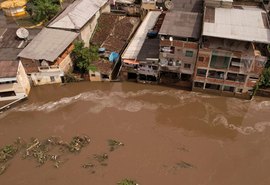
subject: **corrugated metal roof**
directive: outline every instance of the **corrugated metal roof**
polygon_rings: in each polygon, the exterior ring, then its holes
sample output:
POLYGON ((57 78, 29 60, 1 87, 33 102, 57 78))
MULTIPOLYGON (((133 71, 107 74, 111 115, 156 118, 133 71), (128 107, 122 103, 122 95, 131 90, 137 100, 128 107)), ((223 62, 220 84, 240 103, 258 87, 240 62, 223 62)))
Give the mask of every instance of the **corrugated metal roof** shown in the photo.
POLYGON ((16 77, 17 75, 18 68, 19 62, 17 61, 0 61, 0 78, 16 77))
MULTIPOLYGON (((213 21, 204 20, 203 33, 204 36, 209 36, 223 38, 238 40, 249 41, 253 42, 270 43, 270 32, 268 23, 266 13, 265 11, 257 7, 247 7, 243 6, 239 7, 230 9, 226 8, 215 8, 215 10, 212 14, 212 19, 213 21)), ((208 17, 211 17, 209 14, 208 17)))
POLYGON ((141 49, 137 57, 138 60, 140 61, 144 61, 148 59, 148 58, 152 58, 157 59, 159 58, 159 52, 160 40, 157 38, 153 39, 147 39, 145 40, 141 49))
POLYGON ((123 59, 136 59, 142 47, 148 32, 150 30, 153 28, 158 18, 161 13, 160 11, 150 11, 145 18, 138 29, 135 35, 132 39, 127 47, 124 52, 122 56, 123 59))
POLYGON ((61 53, 63 53, 68 46, 77 38, 78 34, 74 32, 61 30, 47 28, 43 28, 42 30, 19 54, 18 56, 23 58, 39 60, 45 60, 53 62, 53 61, 57 59, 61 53))
POLYGON ((192 38, 198 39, 200 37, 202 20, 202 15, 198 13, 189 12, 175 11, 167 13, 164 20, 161 28, 159 34, 163 35, 167 35, 179 37, 192 38))
POLYGON ((77 0, 70 5, 59 15, 47 26, 50 27, 57 28, 70 29, 74 29, 78 30, 82 28, 96 13, 107 1, 108 0, 77 0))

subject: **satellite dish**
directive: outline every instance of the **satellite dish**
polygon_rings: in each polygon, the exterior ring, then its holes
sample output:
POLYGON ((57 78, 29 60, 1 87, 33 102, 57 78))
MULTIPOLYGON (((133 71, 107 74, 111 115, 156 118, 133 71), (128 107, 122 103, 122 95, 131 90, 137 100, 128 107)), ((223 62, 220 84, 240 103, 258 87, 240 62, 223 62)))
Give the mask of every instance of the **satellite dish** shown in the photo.
POLYGON ((27 39, 29 35, 29 31, 27 29, 23 28, 19 28, 16 32, 16 35, 21 39, 27 39))
POLYGON ((167 1, 166 0, 164 4, 165 6, 168 10, 169 10, 173 9, 174 5, 172 1, 168 0, 167 1))

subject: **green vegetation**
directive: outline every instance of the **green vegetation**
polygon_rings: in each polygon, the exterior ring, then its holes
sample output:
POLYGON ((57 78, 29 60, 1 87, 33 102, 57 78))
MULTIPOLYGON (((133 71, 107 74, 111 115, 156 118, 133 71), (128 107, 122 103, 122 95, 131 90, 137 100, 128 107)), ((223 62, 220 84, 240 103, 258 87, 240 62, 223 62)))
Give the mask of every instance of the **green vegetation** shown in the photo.
POLYGON ((83 74, 89 71, 90 70, 94 71, 97 69, 92 64, 93 61, 98 60, 99 56, 98 55, 98 47, 94 46, 90 46, 90 48, 86 47, 83 41, 76 41, 74 45, 76 45, 75 46, 71 54, 71 56, 75 65, 75 69, 76 68, 83 74))
POLYGON ((29 0, 27 4, 27 9, 26 7, 27 12, 31 15, 32 18, 35 22, 48 21, 54 17, 60 9, 60 4, 59 0, 29 0))
POLYGON ((258 86, 259 84, 259 87, 263 88, 267 88, 270 87, 270 67, 266 68, 263 70, 258 86))
POLYGON ((129 179, 125 179, 117 183, 117 185, 139 185, 134 181, 129 179))

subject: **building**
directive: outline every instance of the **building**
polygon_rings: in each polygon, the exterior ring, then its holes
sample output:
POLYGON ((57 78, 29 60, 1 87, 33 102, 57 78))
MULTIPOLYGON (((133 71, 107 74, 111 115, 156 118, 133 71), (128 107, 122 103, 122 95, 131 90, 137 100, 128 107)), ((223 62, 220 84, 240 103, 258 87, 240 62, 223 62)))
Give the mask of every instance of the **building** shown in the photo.
POLYGON ((159 67, 160 65, 159 73, 160 79, 160 83, 170 85, 175 85, 187 87, 192 87, 192 79, 194 68, 196 63, 197 55, 199 47, 199 41, 201 34, 202 14, 194 12, 173 11, 166 13, 166 15, 159 33, 161 39, 160 44, 159 67))
POLYGON ((41 32, 18 54, 22 63, 25 68, 26 72, 31 78, 33 85, 40 85, 56 83, 61 83, 63 80, 64 73, 72 69, 73 64, 72 63, 70 55, 73 49, 73 43, 77 38, 79 34, 75 32, 62 30, 57 29, 43 28, 41 32))
POLYGON ((22 65, 21 62, 15 60, 11 61, 12 60, 8 61, 0 60, 0 101, 14 100, 23 98, 28 96, 28 95, 30 91, 30 84, 28 78, 22 65))
POLYGON ((153 29, 161 13, 160 11, 149 11, 146 16, 131 40, 124 51, 121 57, 122 59, 122 63, 121 78, 124 80, 132 80, 137 81, 138 75, 138 69, 140 62, 139 60, 138 62, 138 56, 147 38, 148 31, 153 29))
POLYGON ((199 49, 194 75, 193 90, 199 91, 203 91, 220 94, 224 94, 239 97, 250 98, 253 92, 253 88, 258 81, 261 73, 267 60, 264 50, 270 42, 270 34, 269 23, 266 12, 258 6, 246 6, 238 3, 237 6, 224 6, 220 5, 216 7, 212 5, 206 4, 204 13, 202 39, 202 43, 199 49))
POLYGON ((26 15, 26 10, 25 10, 26 8, 27 0, 7 0, 0 3, 0 9, 2 9, 6 16, 10 16, 14 17, 26 15))
POLYGON ((93 62, 93 66, 95 67, 95 71, 91 70, 89 71, 90 81, 110 81, 115 80, 118 76, 121 65, 121 61, 119 56, 123 51, 133 33, 139 25, 140 21, 139 17, 131 17, 123 15, 113 14, 109 14, 104 13, 100 17, 98 21, 99 28, 95 32, 91 40, 91 44, 99 47, 101 51, 100 50, 99 60, 93 62))
POLYGON ((84 41, 85 42, 85 46, 89 47, 89 41, 93 33, 97 23, 97 21, 101 13, 108 12, 110 12, 110 3, 106 0, 76 0, 52 20, 50 22, 47 27, 51 28, 74 31, 79 32, 79 39, 84 41))

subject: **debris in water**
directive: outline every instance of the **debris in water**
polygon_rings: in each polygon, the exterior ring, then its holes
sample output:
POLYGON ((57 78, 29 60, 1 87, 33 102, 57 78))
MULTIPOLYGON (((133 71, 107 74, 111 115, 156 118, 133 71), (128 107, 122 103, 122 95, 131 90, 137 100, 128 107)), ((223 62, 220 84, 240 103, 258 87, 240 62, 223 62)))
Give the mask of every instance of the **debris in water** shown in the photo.
POLYGON ((90 138, 86 136, 81 137, 77 136, 75 137, 73 137, 73 138, 69 145, 69 151, 72 152, 77 152, 81 150, 81 148, 82 148, 90 143, 90 138))
POLYGON ((19 138, 11 145, 7 145, 0 149, 0 175, 6 171, 7 167, 6 163, 15 156, 16 153, 20 152, 23 159, 34 159, 40 166, 44 164, 48 161, 53 162, 53 166, 58 169, 62 162, 60 159, 62 154, 69 153, 79 152, 83 147, 87 146, 90 142, 90 138, 87 136, 77 136, 72 138, 70 142, 63 141, 60 137, 51 137, 42 141, 37 138, 32 138, 29 143, 25 142, 23 139, 19 138))
POLYGON ((0 163, 6 162, 7 161, 13 158, 13 156, 17 153, 18 149, 17 146, 13 145, 7 145, 0 149, 0 163))
POLYGON ((125 179, 117 183, 117 185, 140 185, 137 183, 133 180, 127 179, 125 179))
POLYGON ((178 166, 176 167, 185 168, 193 168, 195 167, 191 164, 184 161, 180 161, 182 162, 175 164, 178 166))
POLYGON ((8 166, 4 164, 5 165, 0 166, 0 175, 2 175, 6 170, 8 166))
POLYGON ((114 140, 110 139, 109 141, 108 139, 108 144, 110 148, 110 151, 114 151, 116 149, 120 146, 124 146, 125 145, 121 142, 114 140))
POLYGON ((107 160, 108 159, 108 155, 106 153, 99 155, 95 154, 94 157, 101 165, 102 163, 105 164, 103 162, 107 160))

